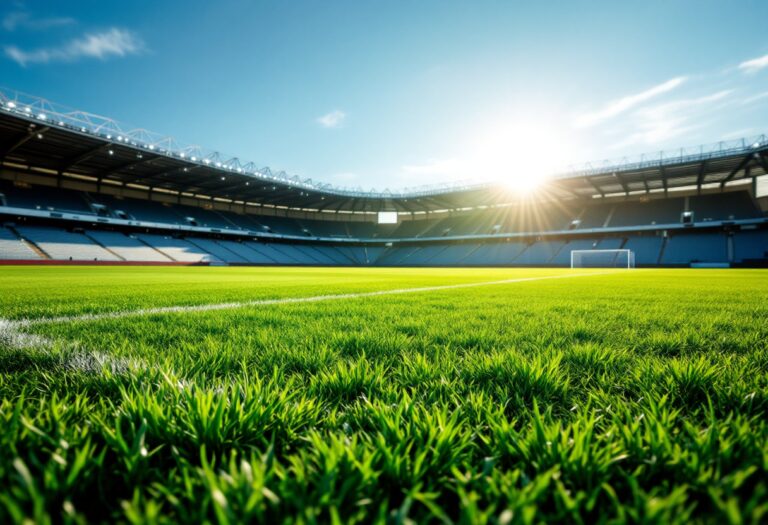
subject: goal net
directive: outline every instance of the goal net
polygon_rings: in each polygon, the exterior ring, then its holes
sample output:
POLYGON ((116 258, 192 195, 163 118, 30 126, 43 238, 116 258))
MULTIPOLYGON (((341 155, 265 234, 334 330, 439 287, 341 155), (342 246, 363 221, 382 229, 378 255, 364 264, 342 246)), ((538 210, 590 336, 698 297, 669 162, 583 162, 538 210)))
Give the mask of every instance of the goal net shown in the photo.
POLYGON ((635 255, 633 251, 628 249, 607 249, 603 250, 571 250, 571 268, 635 268, 635 255))

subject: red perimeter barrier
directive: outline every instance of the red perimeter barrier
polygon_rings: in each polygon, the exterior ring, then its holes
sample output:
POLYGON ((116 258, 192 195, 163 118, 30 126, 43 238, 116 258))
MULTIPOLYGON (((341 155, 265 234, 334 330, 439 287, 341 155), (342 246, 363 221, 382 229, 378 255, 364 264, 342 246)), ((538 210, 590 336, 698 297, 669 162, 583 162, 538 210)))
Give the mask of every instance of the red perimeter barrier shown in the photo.
POLYGON ((0 259, 0 266, 5 265, 22 265, 26 266, 61 265, 92 266, 209 266, 210 264, 206 262, 195 262, 191 263, 185 262, 125 261, 104 261, 82 260, 46 260, 42 259, 36 260, 10 260, 0 259))

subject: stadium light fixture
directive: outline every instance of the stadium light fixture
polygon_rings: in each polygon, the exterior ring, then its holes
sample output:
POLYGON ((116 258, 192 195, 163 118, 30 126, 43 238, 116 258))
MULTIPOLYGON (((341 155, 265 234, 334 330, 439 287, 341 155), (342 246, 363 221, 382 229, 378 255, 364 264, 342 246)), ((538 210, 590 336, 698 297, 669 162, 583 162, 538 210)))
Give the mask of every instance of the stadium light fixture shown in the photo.
POLYGON ((15 109, 17 107, 15 103, 11 101, 7 105, 7 107, 11 109, 15 109))

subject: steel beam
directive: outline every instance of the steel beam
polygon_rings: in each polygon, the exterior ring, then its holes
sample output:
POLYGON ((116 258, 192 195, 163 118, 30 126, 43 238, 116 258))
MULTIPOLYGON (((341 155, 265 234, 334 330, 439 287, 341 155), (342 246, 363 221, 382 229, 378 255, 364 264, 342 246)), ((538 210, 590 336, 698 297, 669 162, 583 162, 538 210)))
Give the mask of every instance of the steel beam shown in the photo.
POLYGON ((757 159, 762 168, 766 175, 767 173, 768 175, 768 154, 767 152, 763 152, 757 156, 757 159))
POLYGON ((724 187, 726 183, 733 179, 741 170, 746 168, 746 167, 752 159, 752 154, 748 155, 729 173, 727 177, 720 181, 720 188, 724 187))
POLYGON ((137 166, 144 164, 149 163, 160 157, 156 156, 146 156, 148 157, 143 157, 136 160, 124 163, 114 168, 111 168, 97 175, 97 177, 102 178, 106 178, 112 175, 118 174, 125 170, 131 169, 137 166))
POLYGON ((166 169, 160 170, 146 174, 141 175, 124 182, 131 183, 136 183, 141 182, 157 177, 161 177, 166 175, 170 175, 179 172, 184 173, 188 173, 201 166, 191 166, 193 167, 188 167, 186 172, 183 171, 185 167, 177 167, 170 169, 166 169))
POLYGON ((620 176, 617 172, 613 172, 613 175, 618 181, 624 191, 624 193, 628 195, 629 193, 629 189, 625 181, 622 176, 620 176))
POLYGON ((0 158, 4 158, 23 145, 37 135, 44 133, 50 129, 49 127, 44 127, 40 128, 33 128, 14 139, 6 146, 0 149, 0 158))
POLYGON ((109 143, 103 143, 78 155, 66 159, 59 167, 59 171, 62 172, 67 171, 78 164, 105 150, 107 150, 111 144, 109 143))
POLYGON ((605 196, 605 192, 590 178, 592 177, 585 177, 584 180, 588 183, 603 197, 605 196))
POLYGON ((706 169, 708 161, 707 160, 703 160, 699 168, 699 170, 697 178, 697 187, 700 194, 701 190, 701 187, 703 183, 704 177, 706 173, 706 169))

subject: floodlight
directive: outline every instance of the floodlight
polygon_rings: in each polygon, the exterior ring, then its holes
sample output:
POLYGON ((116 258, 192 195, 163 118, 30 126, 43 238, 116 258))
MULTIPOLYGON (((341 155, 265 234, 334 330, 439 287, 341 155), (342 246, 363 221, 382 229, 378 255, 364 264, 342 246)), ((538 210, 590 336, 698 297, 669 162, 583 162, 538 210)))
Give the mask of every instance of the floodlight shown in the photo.
POLYGON ((16 104, 12 101, 7 104, 7 107, 12 109, 16 108, 16 104))

